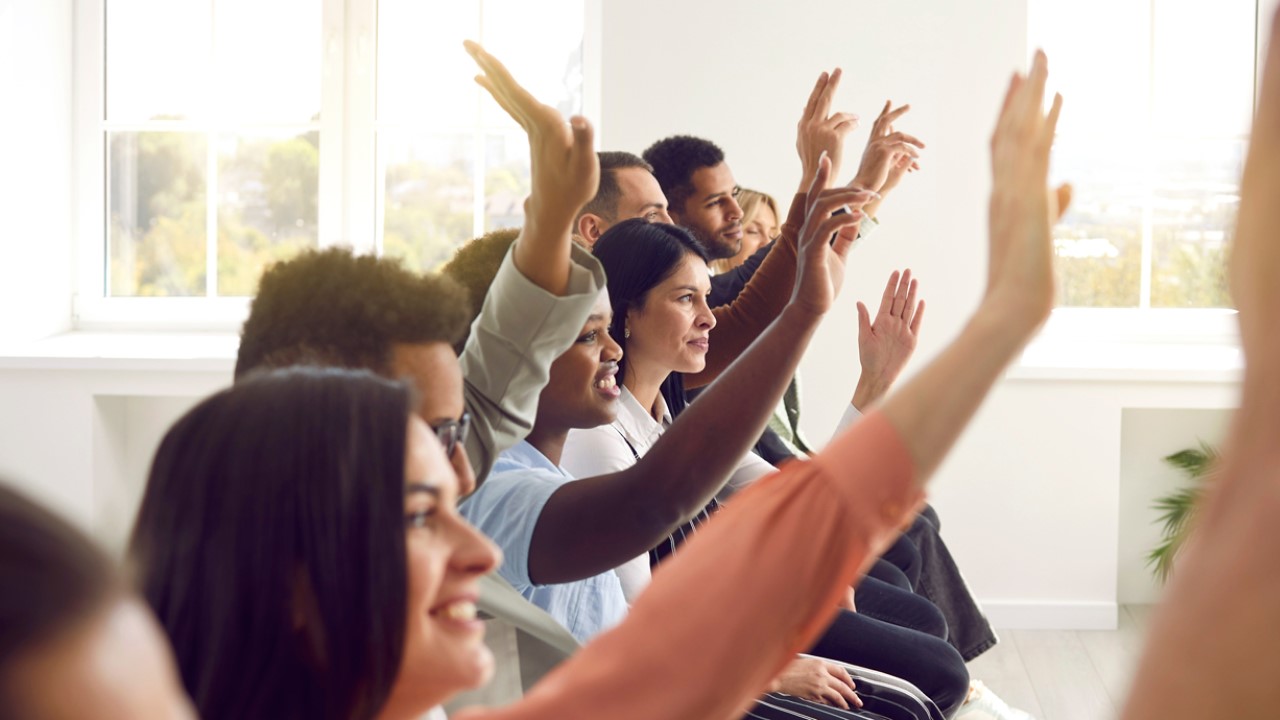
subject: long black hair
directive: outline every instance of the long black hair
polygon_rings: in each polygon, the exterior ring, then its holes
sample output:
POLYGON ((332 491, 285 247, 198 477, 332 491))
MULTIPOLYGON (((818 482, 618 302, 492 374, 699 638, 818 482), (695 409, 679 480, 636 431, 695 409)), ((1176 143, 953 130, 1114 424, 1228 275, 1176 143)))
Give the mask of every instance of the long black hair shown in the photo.
POLYGON ((202 718, 328 718, 344 720, 374 717, 389 696, 403 653, 407 585, 403 512, 406 427, 413 404, 409 388, 362 371, 312 368, 290 368, 253 376, 201 402, 169 429, 155 456, 129 549, 142 592, 171 639, 182 678, 202 718))
POLYGON ((18 699, 4 695, 14 690, 7 677, 10 667, 25 654, 103 608, 111 597, 122 592, 122 586, 112 565, 104 554, 84 535, 69 524, 0 481, 0 717, 19 717, 23 714, 14 710, 18 699))
MULTIPOLYGON (((619 373, 623 378, 627 358, 625 330, 627 313, 631 308, 642 309, 649 292, 674 273, 690 253, 707 262, 710 258, 705 248, 685 229, 674 225, 649 222, 643 219, 629 219, 611 226, 594 244, 593 253, 600 261, 606 273, 608 291, 614 315, 609 330, 610 334, 623 350, 623 356, 619 362, 619 373)), ((663 384, 661 392, 674 418, 686 405, 681 373, 671 373, 663 384)))

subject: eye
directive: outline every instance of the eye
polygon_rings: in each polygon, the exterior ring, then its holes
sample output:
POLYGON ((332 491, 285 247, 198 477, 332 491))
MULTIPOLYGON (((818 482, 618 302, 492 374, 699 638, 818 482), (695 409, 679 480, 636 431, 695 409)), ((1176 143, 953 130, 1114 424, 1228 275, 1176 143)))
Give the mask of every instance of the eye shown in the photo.
POLYGON ((425 529, 431 527, 437 514, 437 507, 434 505, 419 509, 406 513, 405 520, 405 525, 406 529, 425 529))
POLYGON ((655 211, 645 214, 644 218, 646 221, 651 223, 660 221, 660 215, 655 211))
POLYGON ((691 302, 694 297, 692 293, 688 293, 678 297, 676 301, 684 303, 691 302))
POLYGON ((600 332, 596 330, 592 330, 579 337, 577 340, 578 343, 588 344, 596 341, 600 332))

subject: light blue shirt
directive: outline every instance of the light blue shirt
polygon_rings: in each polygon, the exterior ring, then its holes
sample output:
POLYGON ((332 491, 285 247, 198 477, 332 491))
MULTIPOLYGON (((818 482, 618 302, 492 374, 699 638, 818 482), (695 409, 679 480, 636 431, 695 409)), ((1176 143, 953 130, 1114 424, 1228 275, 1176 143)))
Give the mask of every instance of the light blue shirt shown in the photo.
POLYGON ((626 616, 627 606, 618 577, 613 570, 582 580, 554 585, 535 585, 529 577, 528 559, 532 536, 543 508, 554 491, 575 479, 554 464, 525 440, 499 455, 492 472, 476 492, 460 506, 460 513, 498 544, 506 557, 497 572, 525 597, 556 619, 579 641, 585 643, 592 637, 620 622, 626 616))

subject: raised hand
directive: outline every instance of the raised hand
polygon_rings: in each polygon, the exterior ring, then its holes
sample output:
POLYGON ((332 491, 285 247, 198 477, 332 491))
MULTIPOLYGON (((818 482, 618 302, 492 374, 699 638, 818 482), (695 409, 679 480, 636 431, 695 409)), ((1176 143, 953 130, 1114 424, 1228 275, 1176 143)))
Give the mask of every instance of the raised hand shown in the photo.
POLYGON ((878 311, 873 321, 866 306, 862 302, 857 303, 859 322, 859 354, 861 365, 861 374, 851 403, 861 411, 866 411, 886 393, 915 350, 925 304, 923 300, 916 301, 918 286, 909 269, 900 274, 896 270, 892 273, 885 288, 878 311))
MULTIPOLYGON (((857 127, 858 116, 844 112, 831 113, 832 101, 843 72, 837 68, 829 74, 823 71, 815 84, 797 127, 797 149, 802 165, 801 192, 810 188, 817 173, 820 159, 825 152, 832 166, 830 178, 837 177, 841 163, 845 138, 857 127)), ((825 189, 829 185, 825 184, 818 189, 825 189)))
POLYGON ((847 186, 823 190, 831 176, 831 162, 824 154, 820 159, 817 171, 807 192, 805 221, 798 238, 797 279, 790 302, 812 315, 821 315, 828 311, 837 296, 842 285, 845 272, 845 260, 856 237, 854 230, 864 217, 861 207, 876 197, 874 192, 847 186), (836 214, 842 207, 850 212, 836 214))
MULTIPOLYGON (((858 170, 851 184, 878 192, 883 197, 896 187, 905 173, 918 169, 919 150, 925 147, 924 143, 914 136, 894 130, 893 123, 911 109, 909 105, 893 108, 891 101, 887 101, 873 125, 858 170)), ((879 205, 878 201, 867 208, 868 214, 874 214, 879 205)))
POLYGON ((531 152, 532 193, 526 213, 546 222, 571 223, 581 209, 597 192, 599 180, 599 163, 593 147, 593 129, 585 117, 573 116, 567 124, 558 110, 539 101, 518 84, 504 65, 477 43, 467 41, 463 44, 484 73, 476 77, 476 82, 486 89, 494 99, 528 134, 531 152))
POLYGON ((1029 76, 1013 75, 991 142, 993 182, 989 210, 989 231, 990 253, 985 305, 1028 335, 1046 319, 1053 306, 1052 248, 1049 227, 1064 213, 1070 198, 1070 186, 1063 186, 1054 191, 1048 187, 1049 158, 1062 102, 1061 95, 1056 95, 1047 116, 1042 109, 1047 72, 1047 57, 1037 50, 1029 76))
POLYGON ((771 691, 784 693, 810 701, 846 709, 862 707, 863 703, 855 691, 856 685, 847 671, 842 667, 818 658, 803 657, 798 658, 787 665, 770 686, 771 691))

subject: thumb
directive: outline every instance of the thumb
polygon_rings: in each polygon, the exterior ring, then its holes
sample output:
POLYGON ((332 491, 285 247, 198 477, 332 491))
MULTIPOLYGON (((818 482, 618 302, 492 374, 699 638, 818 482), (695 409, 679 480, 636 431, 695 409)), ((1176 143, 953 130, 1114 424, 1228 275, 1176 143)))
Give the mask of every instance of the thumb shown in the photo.
POLYGON ((1073 195, 1073 187, 1068 183, 1064 183, 1056 188, 1054 192, 1054 198, 1056 201, 1056 206, 1052 212, 1052 216, 1055 223, 1060 220, 1069 208, 1073 195))
POLYGON ((857 307, 859 330, 860 335, 869 334, 872 330, 871 321, 868 308, 859 300, 857 307))

